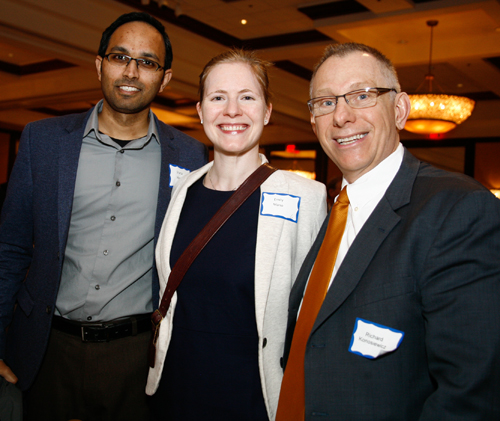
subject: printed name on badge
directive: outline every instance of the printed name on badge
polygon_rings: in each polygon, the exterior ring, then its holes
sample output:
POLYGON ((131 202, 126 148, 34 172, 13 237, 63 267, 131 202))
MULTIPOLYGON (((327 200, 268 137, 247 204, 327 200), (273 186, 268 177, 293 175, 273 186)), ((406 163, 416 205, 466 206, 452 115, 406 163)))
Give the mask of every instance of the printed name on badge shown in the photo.
POLYGON ((292 221, 296 223, 298 219, 301 197, 279 193, 273 193, 263 192, 262 195, 261 215, 277 217, 292 221))
POLYGON ((384 354, 392 352, 398 348, 401 343, 404 336, 404 332, 358 318, 357 317, 355 324, 354 330, 350 344, 349 351, 353 353, 370 359, 374 359, 384 354))
POLYGON ((190 171, 190 170, 171 164, 169 165, 170 173, 169 186, 172 187, 185 175, 191 172, 190 171))

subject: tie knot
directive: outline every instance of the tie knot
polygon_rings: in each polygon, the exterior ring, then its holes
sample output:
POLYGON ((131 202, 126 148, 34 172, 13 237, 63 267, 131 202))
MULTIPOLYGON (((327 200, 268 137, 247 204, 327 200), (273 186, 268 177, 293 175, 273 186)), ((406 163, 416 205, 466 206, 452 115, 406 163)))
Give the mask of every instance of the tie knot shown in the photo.
POLYGON ((349 199, 347 193, 346 186, 345 186, 340 193, 337 199, 337 202, 335 203, 339 203, 341 205, 348 205, 349 203, 349 199))

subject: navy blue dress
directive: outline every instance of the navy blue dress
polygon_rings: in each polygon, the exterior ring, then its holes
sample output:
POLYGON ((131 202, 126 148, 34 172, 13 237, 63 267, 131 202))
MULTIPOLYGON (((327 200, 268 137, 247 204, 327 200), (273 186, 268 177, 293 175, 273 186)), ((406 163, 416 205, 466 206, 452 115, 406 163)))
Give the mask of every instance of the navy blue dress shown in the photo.
MULTIPOLYGON (((258 336, 255 317, 254 290, 254 271, 257 228, 261 189, 257 189, 216 234, 192 264, 177 290, 178 300, 173 320, 173 331, 159 388, 151 401, 155 420, 197 421, 202 420, 268 420, 262 392, 258 364, 258 336)), ((221 206, 235 192, 224 192, 206 189, 200 179, 188 191, 174 239, 170 259, 171 268, 189 244, 221 206)))

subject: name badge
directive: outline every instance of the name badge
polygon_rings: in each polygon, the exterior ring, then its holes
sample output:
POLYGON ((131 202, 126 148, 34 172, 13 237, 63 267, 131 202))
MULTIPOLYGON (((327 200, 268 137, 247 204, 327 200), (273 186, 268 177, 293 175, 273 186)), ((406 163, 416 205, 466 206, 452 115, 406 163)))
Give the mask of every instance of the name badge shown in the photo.
POLYGON ((278 217, 289 220, 296 223, 298 219, 301 197, 286 194, 262 192, 262 202, 260 214, 266 216, 278 217))
POLYGON ((392 352, 398 348, 401 343, 404 336, 404 332, 358 318, 357 317, 355 324, 354 330, 350 344, 349 351, 355 354, 371 359, 375 359, 384 354, 392 352))
POLYGON ((171 164, 169 166, 170 171, 169 186, 172 187, 185 175, 191 172, 190 171, 190 170, 171 164))

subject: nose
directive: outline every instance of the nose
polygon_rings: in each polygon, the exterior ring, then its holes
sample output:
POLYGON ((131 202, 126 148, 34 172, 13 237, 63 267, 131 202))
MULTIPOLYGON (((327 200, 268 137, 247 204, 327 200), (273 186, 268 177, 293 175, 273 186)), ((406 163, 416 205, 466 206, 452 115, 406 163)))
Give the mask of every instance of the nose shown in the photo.
POLYGON ((131 59, 128 64, 124 67, 123 75, 131 79, 137 79, 139 76, 139 70, 138 63, 135 59, 131 59))
POLYGON ((237 99, 233 99, 229 98, 226 104, 225 114, 229 116, 229 117, 233 117, 238 116, 242 114, 241 111, 240 105, 237 99))
POLYGON ((345 97, 341 97, 343 98, 339 98, 335 109, 332 114, 333 118, 333 124, 337 127, 343 127, 347 123, 355 121, 355 114, 354 110, 351 106, 346 103, 345 97))

